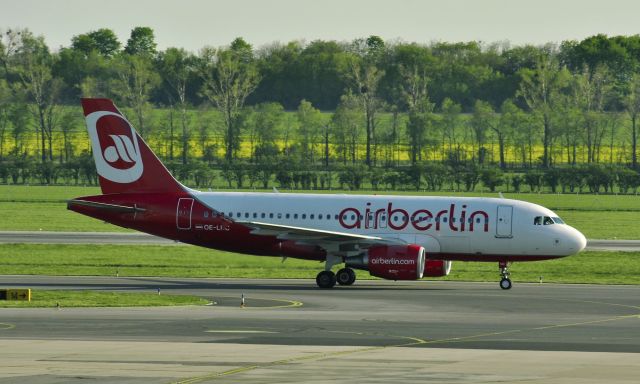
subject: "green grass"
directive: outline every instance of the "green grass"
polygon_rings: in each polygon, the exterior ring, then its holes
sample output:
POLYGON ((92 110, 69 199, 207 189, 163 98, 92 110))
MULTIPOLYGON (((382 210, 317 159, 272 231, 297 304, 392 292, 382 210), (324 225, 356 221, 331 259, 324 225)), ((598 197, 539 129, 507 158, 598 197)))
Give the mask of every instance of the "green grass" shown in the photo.
POLYGON ((640 226, 639 222, 640 216, 640 212, 596 211, 570 211, 556 210, 555 212, 570 225, 578 229, 589 239, 640 239, 640 226))
POLYGON ((49 202, 34 203, 16 202, 0 202, 0 230, 5 231, 63 231, 86 232, 132 232, 126 229, 67 210, 66 203, 62 202, 49 203, 49 202))
POLYGON ((208 300, 198 297, 185 295, 168 295, 153 293, 130 293, 114 292, 92 291, 77 291, 55 290, 48 291, 36 290, 32 290, 32 298, 30 302, 24 301, 0 301, 0 308, 56 307, 59 305, 61 308, 70 307, 121 307, 164 306, 204 305, 208 303, 208 300))
MULTIPOLYGON (((16 245, 0 245, 0 264, 5 274, 72 275, 127 276, 182 277, 287 278, 314 278, 324 265, 317 262, 289 259, 282 263, 280 258, 249 256, 187 246, 181 247, 96 245, 44 245, 28 244, 16 245)), ((538 282, 540 276, 547 282, 569 283, 624 284, 640 284, 640 253, 620 252, 585 252, 577 255, 557 260, 528 263, 515 263, 511 269, 515 282, 538 282)), ((452 273, 445 279, 468 281, 490 281, 498 279, 497 263, 454 262, 452 273)), ((367 272, 357 271, 358 277, 362 279, 371 278, 367 272)))

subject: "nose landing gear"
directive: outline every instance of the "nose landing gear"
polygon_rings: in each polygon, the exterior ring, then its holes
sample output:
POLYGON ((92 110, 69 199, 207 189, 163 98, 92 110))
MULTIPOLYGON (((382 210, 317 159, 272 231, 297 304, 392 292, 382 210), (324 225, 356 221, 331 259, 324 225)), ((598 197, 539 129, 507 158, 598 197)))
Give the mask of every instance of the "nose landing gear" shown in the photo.
POLYGON ((501 289, 506 290, 511 289, 512 285, 511 279, 509 278, 510 274, 508 270, 508 264, 506 261, 503 261, 499 262, 500 273, 502 278, 501 279, 499 284, 501 289))

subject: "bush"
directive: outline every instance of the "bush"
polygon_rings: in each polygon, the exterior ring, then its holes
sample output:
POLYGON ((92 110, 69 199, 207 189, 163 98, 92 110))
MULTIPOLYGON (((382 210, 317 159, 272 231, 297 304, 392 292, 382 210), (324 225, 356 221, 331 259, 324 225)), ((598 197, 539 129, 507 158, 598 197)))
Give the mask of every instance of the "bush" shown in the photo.
POLYGON ((504 176, 502 171, 498 168, 492 168, 481 171, 480 178, 485 187, 489 188, 491 192, 495 192, 496 188, 504 183, 504 176))
POLYGON ((531 192, 535 192, 539 191, 542 185, 542 181, 543 175, 541 172, 537 171, 529 171, 524 175, 524 179, 526 184, 529 185, 531 192))

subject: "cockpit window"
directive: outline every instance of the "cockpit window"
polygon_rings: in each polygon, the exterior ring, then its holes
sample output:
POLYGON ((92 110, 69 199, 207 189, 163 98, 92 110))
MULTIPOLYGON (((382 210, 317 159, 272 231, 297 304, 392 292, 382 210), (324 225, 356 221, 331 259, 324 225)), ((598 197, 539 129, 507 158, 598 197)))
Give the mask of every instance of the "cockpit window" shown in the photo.
POLYGON ((555 223, 560 224, 564 224, 564 223, 560 218, 556 217, 550 218, 552 217, 546 216, 538 216, 534 218, 534 225, 552 225, 555 223))

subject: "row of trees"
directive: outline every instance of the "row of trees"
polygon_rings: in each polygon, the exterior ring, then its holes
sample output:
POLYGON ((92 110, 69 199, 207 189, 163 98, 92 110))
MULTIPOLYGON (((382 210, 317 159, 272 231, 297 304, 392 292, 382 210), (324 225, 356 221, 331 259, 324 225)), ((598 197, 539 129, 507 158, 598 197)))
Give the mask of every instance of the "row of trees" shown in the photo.
MULTIPOLYGON (((247 162, 228 163, 220 170, 213 168, 204 162, 196 160, 186 166, 176 161, 167 164, 172 173, 185 183, 200 188, 258 188, 267 189, 273 186, 289 190, 317 190, 344 189, 439 191, 482 191, 576 193, 637 193, 640 186, 640 173, 625 167, 602 166, 598 165, 554 168, 546 170, 530 170, 525 173, 505 172, 496 167, 481 167, 472 164, 460 165, 447 165, 439 163, 417 163, 408 167, 388 167, 383 170, 367 167, 362 164, 326 167, 309 170, 291 162, 251 164, 247 162)), ((5 161, 0 169, 0 182, 7 184, 48 184, 97 185, 98 180, 92 156, 87 153, 65 163, 42 163, 27 159, 5 161)))
POLYGON ((505 44, 455 43, 421 44, 397 42, 389 44, 377 36, 341 43, 333 41, 295 42, 275 44, 256 49, 240 38, 223 48, 205 47, 196 54, 175 47, 158 52, 151 28, 136 27, 123 47, 111 29, 101 29, 74 36, 70 45, 52 53, 43 39, 26 30, 7 30, 1 33, 0 46, 0 162, 9 154, 14 163, 31 155, 24 139, 35 131, 40 163, 54 162, 54 140, 62 140, 62 163, 84 156, 73 142, 74 132, 79 131, 78 111, 64 105, 77 105, 77 97, 109 96, 127 109, 140 134, 151 142, 168 143, 167 158, 186 164, 196 157, 221 169, 246 160, 252 164, 294 162, 311 169, 336 163, 363 164, 367 167, 397 165, 406 158, 406 166, 439 159, 457 167, 471 163, 483 167, 493 163, 504 170, 508 151, 518 156, 523 167, 552 168, 556 162, 578 165, 583 151, 585 163, 618 163, 637 168, 637 121, 640 110, 640 36, 594 36, 581 41, 566 41, 559 45, 509 47, 505 44), (170 112, 160 124, 151 122, 153 105, 170 112), (218 112, 212 120, 193 116, 194 107, 200 109, 202 117, 210 107, 218 112), (498 157, 490 157, 492 144, 498 147, 498 157), (247 159, 239 153, 248 145, 250 149, 247 159), (334 111, 329 115, 320 112, 320 108, 334 111))

